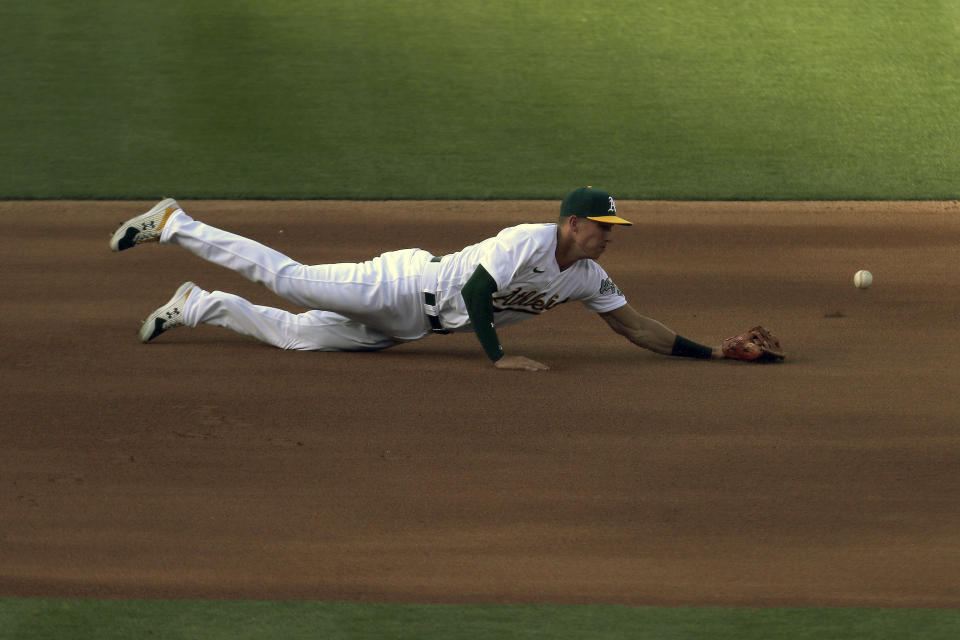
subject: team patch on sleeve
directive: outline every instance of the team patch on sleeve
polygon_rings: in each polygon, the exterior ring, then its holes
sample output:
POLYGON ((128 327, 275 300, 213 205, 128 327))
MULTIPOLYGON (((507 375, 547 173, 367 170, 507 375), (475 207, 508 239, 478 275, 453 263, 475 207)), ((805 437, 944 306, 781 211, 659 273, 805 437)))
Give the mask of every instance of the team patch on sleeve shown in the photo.
POLYGON ((612 280, 612 279, 608 277, 601 280, 599 292, 600 295, 606 295, 610 294, 623 297, 623 293, 612 280))

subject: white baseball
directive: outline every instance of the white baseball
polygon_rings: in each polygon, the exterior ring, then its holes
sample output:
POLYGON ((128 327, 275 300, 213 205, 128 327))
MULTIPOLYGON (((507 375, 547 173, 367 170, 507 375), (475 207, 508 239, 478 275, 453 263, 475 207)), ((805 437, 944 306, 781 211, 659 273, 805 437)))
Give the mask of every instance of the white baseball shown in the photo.
POLYGON ((873 277, 870 271, 864 270, 859 270, 854 275, 854 284, 857 288, 864 289, 870 287, 873 281, 873 277))

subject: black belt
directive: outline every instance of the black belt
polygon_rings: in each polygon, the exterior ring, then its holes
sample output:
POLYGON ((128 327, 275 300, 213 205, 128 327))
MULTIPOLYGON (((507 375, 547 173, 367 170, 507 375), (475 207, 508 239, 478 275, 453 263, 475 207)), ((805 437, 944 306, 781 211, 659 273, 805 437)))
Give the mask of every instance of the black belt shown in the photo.
MULTIPOLYGON (((448 330, 444 329, 438 316, 427 315, 433 333, 447 334, 452 332, 448 330)), ((432 306, 436 306, 436 296, 434 293, 424 292, 424 301, 426 305, 432 306)))

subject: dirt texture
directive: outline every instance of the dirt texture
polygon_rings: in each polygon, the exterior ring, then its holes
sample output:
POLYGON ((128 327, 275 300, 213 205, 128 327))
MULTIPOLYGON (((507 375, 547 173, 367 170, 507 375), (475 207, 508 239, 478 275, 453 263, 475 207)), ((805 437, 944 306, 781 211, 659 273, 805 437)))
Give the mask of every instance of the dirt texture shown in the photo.
MULTIPOLYGON (((710 345, 760 322, 781 337, 788 360, 765 365, 670 358, 636 348, 575 302, 500 332, 505 349, 550 364, 550 372, 503 372, 491 367, 472 334, 435 336, 378 353, 287 353, 217 328, 177 329, 144 346, 135 337, 142 319, 186 280, 295 311, 262 288, 173 246, 147 245, 114 255, 106 242, 120 222, 154 204, 135 202, 0 202, 0 281, 3 287, 0 460, 0 596, 285 599, 416 602, 611 603, 638 605, 796 605, 960 607, 960 429, 957 321, 960 314, 960 204, 950 203, 680 203, 623 201, 618 208, 636 226, 617 230, 602 263, 636 309, 690 338, 710 345), (856 269, 872 270, 876 282, 866 291, 851 284, 856 269)), ((392 249, 420 247, 441 255, 521 222, 554 221, 557 202, 258 202, 182 201, 195 218, 258 240, 307 263, 359 261, 392 249)))

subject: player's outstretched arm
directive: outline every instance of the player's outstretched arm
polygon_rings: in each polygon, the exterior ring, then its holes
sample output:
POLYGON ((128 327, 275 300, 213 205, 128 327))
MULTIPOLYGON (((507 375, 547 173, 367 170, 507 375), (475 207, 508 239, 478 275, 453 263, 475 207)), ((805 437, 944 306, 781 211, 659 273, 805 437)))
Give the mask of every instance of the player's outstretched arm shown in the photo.
POLYGON ((705 359, 720 359, 724 357, 721 347, 711 347, 698 344, 680 336, 659 322, 640 314, 628 304, 614 310, 599 314, 615 332, 625 337, 638 346, 665 355, 693 357, 705 359))
POLYGON ((494 327, 494 316, 492 296, 497 289, 496 281, 482 266, 478 266, 473 274, 463 287, 462 294, 472 326, 485 352, 498 369, 536 371, 550 369, 546 365, 522 356, 505 355, 494 327))

